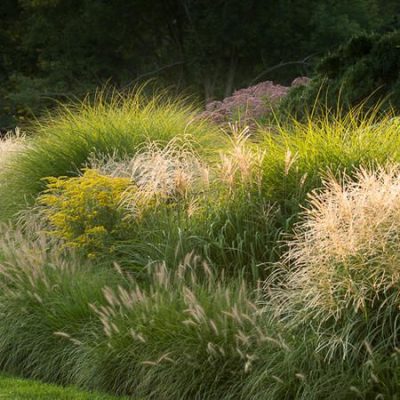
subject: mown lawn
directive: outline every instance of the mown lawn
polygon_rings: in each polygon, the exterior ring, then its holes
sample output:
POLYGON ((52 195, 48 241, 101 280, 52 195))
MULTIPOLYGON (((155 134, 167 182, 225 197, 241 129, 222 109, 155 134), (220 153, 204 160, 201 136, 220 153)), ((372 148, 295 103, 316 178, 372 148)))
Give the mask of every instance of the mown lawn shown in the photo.
MULTIPOLYGON (((71 387, 62 387, 38 382, 31 380, 22 379, 1 375, 0 378, 0 400, 30 400, 32 399, 49 400, 111 400, 116 399, 116 397, 95 393, 84 392, 71 387)), ((120 397, 117 399, 125 399, 120 397)))

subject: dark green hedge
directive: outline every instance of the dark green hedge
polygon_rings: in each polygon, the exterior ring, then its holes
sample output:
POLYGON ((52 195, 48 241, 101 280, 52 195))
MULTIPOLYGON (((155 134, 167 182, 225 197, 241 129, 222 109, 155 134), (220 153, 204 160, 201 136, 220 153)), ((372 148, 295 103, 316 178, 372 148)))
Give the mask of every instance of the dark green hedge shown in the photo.
POLYGON ((383 110, 393 107, 396 111, 400 110, 400 30, 383 34, 363 34, 355 37, 326 56, 321 60, 316 69, 316 73, 309 85, 292 89, 288 96, 281 104, 281 111, 302 117, 308 112, 324 109, 336 110, 339 105, 343 111, 361 105, 368 108, 380 103, 383 110))

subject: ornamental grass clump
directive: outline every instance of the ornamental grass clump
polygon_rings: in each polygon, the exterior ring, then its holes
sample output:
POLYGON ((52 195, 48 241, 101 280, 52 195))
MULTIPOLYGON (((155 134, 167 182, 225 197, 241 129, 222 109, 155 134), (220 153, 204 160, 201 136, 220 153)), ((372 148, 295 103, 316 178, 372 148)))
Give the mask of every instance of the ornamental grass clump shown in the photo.
POLYGON ((226 132, 229 138, 229 145, 226 150, 220 153, 220 161, 217 167, 217 180, 228 188, 230 196, 239 189, 245 187, 245 191, 252 190, 259 190, 262 183, 262 168, 264 160, 266 156, 266 150, 252 143, 250 131, 249 127, 240 128, 239 124, 229 124, 230 129, 226 132))
POLYGON ((184 201, 191 195, 208 191, 210 183, 210 165, 202 159, 196 150, 193 140, 189 137, 171 139, 166 145, 156 141, 144 144, 137 153, 132 157, 121 159, 116 155, 95 155, 89 159, 88 166, 112 177, 129 178, 136 184, 143 197, 153 200, 184 201))
POLYGON ((77 176, 92 154, 115 155, 121 159, 133 156, 139 152, 142 145, 156 140, 160 146, 164 146, 175 137, 190 138, 195 147, 203 156, 212 158, 214 153, 225 144, 225 140, 216 127, 206 121, 196 118, 196 108, 184 100, 173 100, 164 94, 146 97, 142 88, 128 94, 99 92, 93 101, 88 99, 83 102, 61 107, 50 115, 41 119, 31 128, 34 138, 28 148, 18 154, 6 170, 1 172, 0 178, 4 183, 0 189, 0 219, 7 219, 34 202, 35 198, 45 187, 44 177, 77 176))
POLYGON ((205 229, 202 233, 203 253, 205 258, 219 270, 223 269, 226 273, 241 274, 256 281, 263 278, 270 273, 269 267, 272 262, 277 260, 280 234, 282 230, 278 223, 277 207, 264 195, 264 165, 268 156, 268 149, 253 142, 252 137, 248 128, 242 128, 237 124, 231 124, 229 134, 229 147, 224 151, 220 153, 220 159, 213 172, 215 193, 219 194, 209 204, 207 211, 205 229))
POLYGON ((2 171, 10 160, 21 151, 23 150, 27 143, 25 137, 17 127, 15 133, 8 133, 3 137, 0 138, 0 171, 2 171))
POLYGON ((1 228, 0 252, 2 256, 0 262, 0 366, 2 370, 22 376, 65 384, 74 382, 76 375, 80 373, 80 360, 84 351, 82 344, 85 338, 97 325, 88 303, 97 304, 102 300, 102 289, 105 285, 113 286, 113 282, 120 282, 120 276, 112 269, 86 264, 75 254, 69 252, 62 254, 49 237, 37 233, 41 227, 32 226, 30 231, 6 227, 1 228))
POLYGON ((367 113, 363 112, 359 109, 354 109, 345 115, 329 113, 322 117, 309 116, 305 122, 300 122, 293 120, 276 128, 277 132, 261 132, 261 145, 267 151, 263 163, 263 190, 265 198, 276 205, 280 211, 282 220, 281 227, 289 231, 297 220, 303 206, 307 204, 307 194, 311 191, 322 187, 322 180, 328 170, 338 178, 344 170, 350 176, 360 167, 371 167, 400 161, 400 119, 390 114, 379 115, 379 109, 374 109, 367 113))
POLYGON ((206 264, 202 264, 192 255, 188 255, 183 263, 173 273, 161 265, 151 272, 151 282, 149 287, 134 285, 127 290, 121 287, 117 289, 104 288, 106 305, 92 307, 103 327, 101 333, 97 333, 89 342, 89 354, 80 377, 83 385, 120 394, 128 394, 135 397, 173 399, 205 398, 210 399, 237 398, 243 380, 253 367, 255 349, 267 340, 258 308, 253 302, 256 298, 246 287, 245 283, 239 281, 227 283, 219 282, 206 264))
POLYGON ((398 166, 374 170, 360 169, 350 178, 346 174, 340 182, 332 177, 325 179, 323 191, 312 194, 309 198, 310 207, 304 214, 301 222, 296 226, 294 240, 288 244, 289 248, 286 261, 292 270, 289 274, 286 290, 276 295, 283 300, 281 307, 282 313, 293 317, 292 321, 311 323, 320 335, 318 349, 327 357, 359 358, 375 352, 388 356, 397 352, 399 341, 398 312, 400 305, 400 170, 398 166))
POLYGON ((65 177, 53 178, 47 178, 47 188, 38 198, 39 212, 44 219, 45 229, 47 233, 64 242, 66 246, 76 248, 83 251, 90 257, 95 257, 99 252, 112 254, 114 242, 124 239, 133 229, 145 207, 135 203, 137 211, 135 215, 128 211, 123 206, 124 199, 131 199, 137 190, 136 186, 129 178, 105 176, 93 169, 86 169, 81 176, 69 178, 65 177))
MULTIPOLYGON (((173 268, 184 258, 187 253, 193 250, 218 270, 235 275, 243 273, 258 279, 267 262, 272 261, 277 237, 274 225, 274 209, 264 198, 260 187, 262 175, 262 162, 266 152, 252 143, 248 129, 239 129, 237 125, 232 125, 229 134, 228 145, 217 162, 208 162, 202 159, 189 140, 173 139, 164 147, 155 142, 142 146, 140 152, 131 158, 120 160, 114 156, 92 156, 87 166, 109 176, 131 178, 137 185, 138 189, 135 195, 145 203, 153 205, 141 220, 135 235, 118 245, 120 252, 125 260, 119 259, 120 263, 132 265, 132 261, 138 266, 144 267, 149 263, 165 262, 173 268)), ((127 201, 123 204, 129 211, 136 203, 127 201)))

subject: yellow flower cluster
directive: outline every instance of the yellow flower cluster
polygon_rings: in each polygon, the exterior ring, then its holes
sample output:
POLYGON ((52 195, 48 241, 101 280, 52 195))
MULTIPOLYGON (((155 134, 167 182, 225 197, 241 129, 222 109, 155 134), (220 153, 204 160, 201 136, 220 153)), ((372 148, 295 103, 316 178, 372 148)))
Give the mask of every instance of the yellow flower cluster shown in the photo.
POLYGON ((84 250, 91 258, 96 257, 99 251, 112 253, 114 241, 124 237, 132 226, 133 217, 121 204, 124 198, 132 195, 136 192, 137 188, 129 178, 114 177, 103 175, 94 169, 86 169, 81 176, 69 178, 65 177, 55 177, 46 178, 47 188, 37 201, 43 206, 45 216, 49 223, 50 228, 48 232, 65 241, 66 245, 84 250))

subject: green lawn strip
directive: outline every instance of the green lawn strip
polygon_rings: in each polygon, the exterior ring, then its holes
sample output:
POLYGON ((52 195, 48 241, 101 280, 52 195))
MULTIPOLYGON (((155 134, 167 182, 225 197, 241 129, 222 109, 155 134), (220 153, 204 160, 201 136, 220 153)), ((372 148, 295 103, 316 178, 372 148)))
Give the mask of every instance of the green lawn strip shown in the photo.
POLYGON ((0 375, 0 400, 29 400, 33 399, 64 400, 113 400, 117 399, 121 400, 127 398, 109 396, 109 395, 81 391, 73 387, 62 387, 43 383, 31 380, 16 378, 5 375, 0 375))

